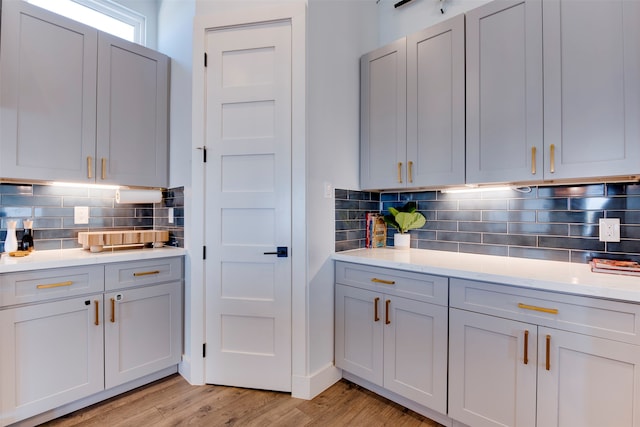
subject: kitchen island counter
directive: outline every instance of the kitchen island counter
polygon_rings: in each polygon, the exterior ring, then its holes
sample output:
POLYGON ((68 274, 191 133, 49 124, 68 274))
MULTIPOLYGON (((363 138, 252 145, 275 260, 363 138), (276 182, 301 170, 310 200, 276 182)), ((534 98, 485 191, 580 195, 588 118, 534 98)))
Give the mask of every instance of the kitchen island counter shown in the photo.
POLYGON ((6 273, 64 267, 68 267, 131 261, 181 256, 184 256, 187 252, 184 248, 165 247, 161 248, 123 249, 93 253, 87 250, 81 249, 71 249, 34 251, 27 256, 21 257, 10 257, 7 253, 3 253, 0 259, 0 273, 6 273))
POLYGON ((495 283, 528 288, 640 303, 640 277, 616 274, 594 273, 588 264, 541 260, 427 250, 418 249, 402 250, 391 248, 378 248, 374 249, 360 249, 335 253, 334 260, 429 274, 495 283))

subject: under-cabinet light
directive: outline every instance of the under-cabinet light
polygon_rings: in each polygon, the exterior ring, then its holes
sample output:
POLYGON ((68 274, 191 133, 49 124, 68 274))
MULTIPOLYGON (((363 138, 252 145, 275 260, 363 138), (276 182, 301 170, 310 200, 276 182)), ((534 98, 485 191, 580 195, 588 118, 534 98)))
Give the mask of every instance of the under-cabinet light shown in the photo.
POLYGON ((99 189, 113 189, 115 190, 120 188, 121 186, 117 185, 99 184, 80 183, 64 182, 51 182, 51 186, 68 187, 82 188, 99 189))
POLYGON ((513 190, 516 188, 509 186, 482 187, 476 186, 468 186, 464 187, 455 187, 439 190, 443 193, 451 194, 466 193, 474 193, 496 191, 502 191, 513 190))

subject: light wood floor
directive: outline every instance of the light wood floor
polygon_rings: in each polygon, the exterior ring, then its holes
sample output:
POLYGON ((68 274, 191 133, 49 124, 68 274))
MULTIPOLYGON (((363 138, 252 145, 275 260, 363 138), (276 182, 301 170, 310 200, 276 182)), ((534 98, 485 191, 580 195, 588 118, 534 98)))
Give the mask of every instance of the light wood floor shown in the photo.
POLYGON ((137 427, 150 426, 156 427, 171 426, 319 426, 407 426, 438 427, 439 424, 345 380, 340 381, 311 401, 292 398, 289 394, 209 385, 203 386, 191 386, 178 374, 44 424, 51 427, 88 426, 133 426, 137 427))

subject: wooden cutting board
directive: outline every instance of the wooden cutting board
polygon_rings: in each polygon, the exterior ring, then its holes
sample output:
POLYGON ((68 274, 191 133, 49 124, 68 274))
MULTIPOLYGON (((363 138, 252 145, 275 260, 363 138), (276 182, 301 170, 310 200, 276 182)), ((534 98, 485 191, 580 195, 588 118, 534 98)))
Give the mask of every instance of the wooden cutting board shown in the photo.
POLYGON ((140 246, 149 243, 161 243, 169 241, 169 232, 166 230, 121 230, 117 231, 85 232, 78 232, 78 243, 82 245, 84 249, 89 249, 93 252, 103 251, 104 247, 133 246, 140 246))

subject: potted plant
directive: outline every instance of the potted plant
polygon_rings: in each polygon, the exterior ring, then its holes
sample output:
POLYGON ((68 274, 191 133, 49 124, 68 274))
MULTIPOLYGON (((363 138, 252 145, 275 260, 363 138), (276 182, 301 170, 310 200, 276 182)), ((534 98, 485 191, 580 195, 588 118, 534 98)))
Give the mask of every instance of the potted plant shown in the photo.
POLYGON ((390 226, 396 229, 398 232, 394 234, 394 247, 402 249, 408 249, 410 246, 410 234, 407 233, 407 230, 421 228, 426 223, 426 219, 417 209, 415 202, 409 202, 397 209, 392 207, 388 209, 390 213, 384 216, 385 223, 390 226))

